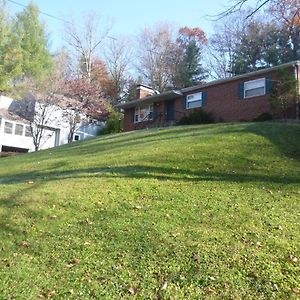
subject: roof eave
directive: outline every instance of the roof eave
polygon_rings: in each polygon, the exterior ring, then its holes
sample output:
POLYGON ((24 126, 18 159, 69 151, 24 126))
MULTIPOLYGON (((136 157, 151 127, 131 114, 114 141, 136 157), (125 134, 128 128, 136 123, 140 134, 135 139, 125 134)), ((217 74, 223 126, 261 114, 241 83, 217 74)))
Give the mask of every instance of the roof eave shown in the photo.
POLYGON ((148 104, 172 99, 177 97, 182 96, 182 95, 181 91, 174 90, 163 93, 154 95, 139 99, 133 100, 125 103, 121 103, 114 106, 117 108, 121 108, 125 109, 126 108, 130 108, 135 107, 142 104, 148 104))
POLYGON ((295 61, 291 62, 272 67, 263 69, 243 74, 228 78, 215 80, 207 83, 205 83, 191 87, 189 87, 181 89, 181 93, 186 93, 203 88, 210 86, 218 85, 221 84, 245 78, 249 78, 253 76, 266 73, 282 68, 282 67, 295 66, 297 65, 300 66, 300 61, 295 61))

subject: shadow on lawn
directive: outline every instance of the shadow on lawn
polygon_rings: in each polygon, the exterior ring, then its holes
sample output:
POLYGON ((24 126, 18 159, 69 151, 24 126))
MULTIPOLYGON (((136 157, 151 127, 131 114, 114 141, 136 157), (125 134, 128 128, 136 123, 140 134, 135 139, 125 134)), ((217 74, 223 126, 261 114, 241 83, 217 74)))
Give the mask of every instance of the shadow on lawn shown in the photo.
POLYGON ((163 167, 136 165, 131 166, 126 166, 106 168, 84 168, 73 170, 60 171, 54 170, 50 172, 40 171, 25 172, 23 173, 15 174, 11 177, 0 177, 0 183, 5 184, 9 184, 22 183, 28 180, 35 180, 38 182, 43 182, 68 179, 73 178, 121 178, 144 179, 172 180, 190 182, 210 181, 217 182, 234 182, 239 183, 256 182, 269 183, 290 184, 299 183, 299 179, 293 175, 281 175, 283 176, 267 174, 247 174, 235 173, 232 171, 224 172, 220 172, 209 170, 204 170, 194 171, 187 169, 178 169, 163 167))
POLYGON ((37 183, 35 184, 28 184, 28 186, 21 188, 10 194, 6 196, 0 198, 0 208, 4 208, 4 212, 1 214, 0 212, 0 227, 2 232, 6 232, 14 234, 20 234, 23 230, 23 228, 19 228, 15 226, 14 218, 16 218, 16 210, 13 208, 21 207, 23 211, 25 207, 29 215, 34 216, 38 213, 39 214, 36 210, 28 209, 27 204, 23 201, 24 194, 29 193, 36 189, 38 189, 41 183, 37 183))
POLYGON ((91 141, 87 144, 81 142, 56 149, 55 153, 57 157, 68 155, 68 156, 91 155, 98 153, 110 152, 116 149, 121 150, 128 147, 138 147, 140 144, 144 146, 155 142, 159 142, 177 140, 180 138, 198 138, 214 136, 214 137, 221 136, 228 134, 245 133, 249 133, 264 137, 277 147, 287 157, 300 160, 300 126, 296 125, 290 125, 272 122, 274 123, 250 123, 226 125, 220 124, 197 126, 192 126, 176 127, 171 130, 166 129, 151 131, 146 135, 142 134, 139 132, 130 133, 131 135, 129 140, 129 133, 119 136, 106 137, 91 141), (295 129, 299 133, 295 135, 295 129))
MULTIPOLYGON (((109 168, 103 168, 99 167, 60 171, 56 170, 62 166, 66 166, 66 162, 58 162, 44 170, 37 170, 15 174, 11 176, 0 176, 0 184, 10 184, 26 182, 26 180, 36 180, 41 182, 74 178, 102 177, 105 178, 139 178, 166 180, 193 181, 191 182, 206 181, 247 182, 258 182, 281 183, 285 184, 292 183, 299 183, 299 178, 295 174, 287 175, 274 175, 268 172, 264 172, 259 174, 247 174, 247 172, 239 172, 235 173, 231 171, 220 172, 202 169, 196 171, 181 168, 177 169, 160 166, 150 166, 148 167, 138 164, 131 166, 121 166, 109 168)), ((237 125, 227 126, 221 125, 213 127, 211 125, 205 126, 200 131, 199 127, 191 127, 187 132, 185 127, 180 127, 174 131, 164 130, 159 130, 152 132, 147 136, 133 135, 133 139, 128 141, 128 136, 124 134, 124 139, 114 141, 115 137, 110 137, 104 138, 105 144, 99 144, 98 140, 89 145, 74 145, 56 150, 57 156, 65 156, 66 152, 76 155, 92 154, 96 152, 100 153, 109 149, 127 147, 133 145, 150 143, 156 141, 172 140, 178 138, 178 133, 185 137, 198 137, 214 134, 214 136, 220 135, 231 134, 250 133, 261 136, 271 141, 287 157, 300 160, 300 126, 286 126, 285 124, 271 123, 262 124, 256 123, 246 123, 237 125), (295 135, 295 130, 299 131, 299 136, 295 135), (76 151, 69 151, 72 149, 76 151)), ((233 158, 233 170, 235 165, 239 166, 240 160, 233 158)))
POLYGON ((300 161, 300 126, 296 124, 287 124, 281 123, 269 122, 267 123, 249 123, 242 124, 245 126, 236 126, 228 127, 223 131, 218 131, 218 134, 247 133, 256 134, 254 135, 261 136, 270 141, 273 145, 277 147, 281 153, 287 157, 300 161))

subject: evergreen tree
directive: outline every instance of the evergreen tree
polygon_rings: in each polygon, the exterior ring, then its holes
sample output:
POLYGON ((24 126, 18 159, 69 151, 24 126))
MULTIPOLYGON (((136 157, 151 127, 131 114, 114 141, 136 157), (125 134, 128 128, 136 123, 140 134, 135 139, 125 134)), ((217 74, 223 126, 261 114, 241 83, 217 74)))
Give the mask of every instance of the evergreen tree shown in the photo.
POLYGON ((0 92, 7 92, 10 90, 11 84, 14 78, 18 77, 21 73, 21 62, 22 58, 20 46, 18 38, 12 31, 12 21, 9 17, 6 7, 6 2, 2 1, 0 4, 0 92))
POLYGON ((184 55, 182 60, 179 66, 179 75, 182 87, 194 86, 194 85, 198 84, 201 80, 205 78, 204 73, 204 71, 199 62, 201 58, 201 53, 200 49, 197 45, 196 41, 192 40, 193 41, 190 41, 186 47, 184 55))
POLYGON ((31 78, 38 79, 42 77, 50 71, 51 67, 51 57, 47 47, 48 40, 45 32, 45 28, 43 24, 39 21, 39 13, 38 8, 34 4, 30 3, 25 9, 16 16, 16 20, 14 28, 15 32, 18 37, 20 41, 20 45, 22 53, 22 78, 31 78))
POLYGON ((199 28, 192 28, 184 27, 179 29, 179 35, 177 41, 181 53, 179 52, 181 56, 179 60, 177 75, 174 81, 176 87, 186 87, 196 85, 200 83, 206 76, 205 71, 202 67, 201 63, 202 55, 202 51, 203 45, 205 45, 207 41, 204 32, 199 28))

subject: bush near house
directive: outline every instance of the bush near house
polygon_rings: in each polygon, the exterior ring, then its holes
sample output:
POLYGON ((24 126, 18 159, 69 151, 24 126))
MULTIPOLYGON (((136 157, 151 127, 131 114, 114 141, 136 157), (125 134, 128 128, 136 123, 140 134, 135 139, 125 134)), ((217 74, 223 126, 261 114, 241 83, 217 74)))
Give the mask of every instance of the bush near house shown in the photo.
POLYGON ((254 118, 255 119, 252 121, 257 122, 271 121, 273 118, 272 114, 271 114, 267 112, 260 114, 258 117, 254 118))
POLYGON ((123 131, 123 114, 115 111, 111 111, 109 114, 109 115, 106 122, 106 126, 102 129, 100 133, 101 135, 115 133, 119 133, 123 131))
POLYGON ((207 112, 200 108, 196 109, 194 111, 187 115, 182 117, 178 123, 178 125, 186 125, 201 124, 205 124, 214 123, 214 121, 213 117, 211 113, 207 112))

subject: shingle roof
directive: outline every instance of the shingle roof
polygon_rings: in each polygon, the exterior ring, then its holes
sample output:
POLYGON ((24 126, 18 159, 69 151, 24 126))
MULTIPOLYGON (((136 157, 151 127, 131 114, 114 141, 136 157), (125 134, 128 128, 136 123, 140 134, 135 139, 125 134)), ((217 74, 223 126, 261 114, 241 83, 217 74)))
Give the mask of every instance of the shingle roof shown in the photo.
POLYGON ((185 88, 178 90, 174 90, 166 92, 159 94, 157 94, 143 98, 130 101, 129 102, 121 103, 115 106, 117 108, 129 108, 134 107, 141 104, 148 104, 165 100, 174 99, 174 97, 182 96, 184 94, 207 87, 222 84, 233 81, 245 78, 249 78, 253 76, 270 72, 285 67, 296 65, 300 65, 300 61, 295 61, 268 68, 262 69, 255 71, 243 74, 228 78, 215 80, 207 83, 203 83, 195 86, 185 88))
POLYGON ((18 122, 26 124, 29 124, 29 121, 12 112, 5 109, 0 109, 0 117, 1 117, 7 120, 18 122))

